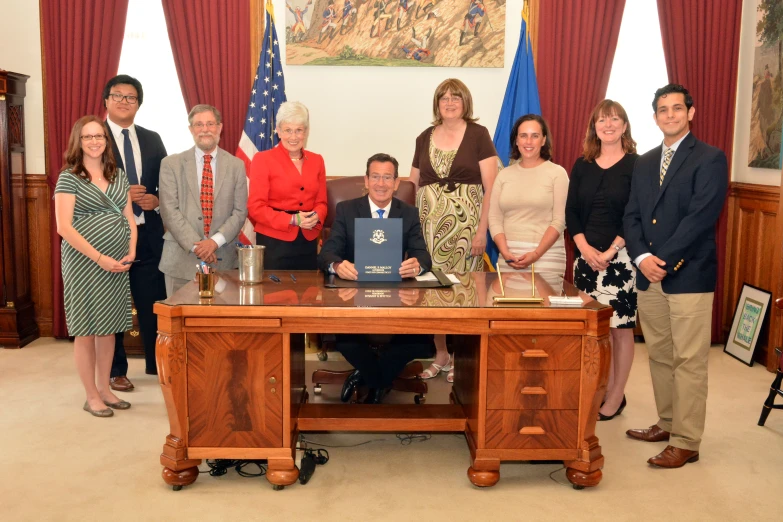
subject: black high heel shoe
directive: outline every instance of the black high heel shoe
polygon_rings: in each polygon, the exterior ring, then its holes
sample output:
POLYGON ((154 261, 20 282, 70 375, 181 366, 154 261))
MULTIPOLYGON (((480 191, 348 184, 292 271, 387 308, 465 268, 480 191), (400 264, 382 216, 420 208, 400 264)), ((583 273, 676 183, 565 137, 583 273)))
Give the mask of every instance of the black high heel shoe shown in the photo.
POLYGON ((611 420, 622 413, 627 404, 626 398, 624 394, 621 404, 617 410, 613 415, 609 416, 601 414, 599 410, 598 417, 599 415, 598 421, 607 421, 611 420))

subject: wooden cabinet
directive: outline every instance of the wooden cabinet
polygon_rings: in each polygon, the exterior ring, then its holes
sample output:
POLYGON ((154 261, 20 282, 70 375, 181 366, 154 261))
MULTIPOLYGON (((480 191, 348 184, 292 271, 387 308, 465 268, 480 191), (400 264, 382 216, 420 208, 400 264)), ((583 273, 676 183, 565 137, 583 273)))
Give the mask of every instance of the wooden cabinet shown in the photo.
POLYGON ((2 295, 0 299, 0 346, 8 348, 20 348, 39 336, 31 294, 28 245, 28 222, 26 213, 25 182, 24 98, 26 82, 29 76, 0 70, 0 281, 2 285, 2 295))

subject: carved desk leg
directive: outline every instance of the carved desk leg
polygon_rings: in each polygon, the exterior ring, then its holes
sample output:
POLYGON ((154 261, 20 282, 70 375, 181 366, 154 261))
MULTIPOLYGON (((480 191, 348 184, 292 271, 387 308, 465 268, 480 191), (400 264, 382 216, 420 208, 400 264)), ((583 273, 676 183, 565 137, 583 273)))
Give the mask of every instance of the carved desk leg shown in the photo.
POLYGON ((295 465, 293 458, 274 459, 270 458, 268 461, 268 467, 266 475, 267 480, 272 484, 275 490, 283 489, 283 487, 295 483, 299 476, 299 470, 295 465))
POLYGON ((595 435, 595 428, 597 416, 601 401, 605 392, 611 360, 611 350, 609 336, 597 337, 586 337, 583 358, 582 380, 583 384, 583 390, 580 403, 580 459, 565 462, 567 479, 572 483, 575 489, 597 486, 601 479, 604 460, 598 439, 595 435))
POLYGON ((170 424, 170 433, 166 438, 160 460, 164 468, 162 474, 164 481, 176 491, 187 485, 192 484, 198 477, 198 467, 201 459, 187 459, 187 413, 186 409, 187 384, 186 359, 184 337, 182 333, 171 335, 160 332, 157 339, 156 354, 159 380, 162 390, 170 424))

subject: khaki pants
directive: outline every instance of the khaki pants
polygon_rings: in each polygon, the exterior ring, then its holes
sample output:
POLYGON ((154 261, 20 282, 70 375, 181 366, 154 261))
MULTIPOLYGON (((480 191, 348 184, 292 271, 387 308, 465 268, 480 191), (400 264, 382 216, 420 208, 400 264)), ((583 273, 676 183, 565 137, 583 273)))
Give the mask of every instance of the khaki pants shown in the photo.
POLYGON ((670 444, 679 448, 698 451, 704 429, 708 383, 707 370, 711 333, 713 293, 665 294, 660 283, 652 283, 647 291, 638 291, 638 305, 644 337, 648 349, 654 394, 659 417, 658 427, 671 433, 670 444))

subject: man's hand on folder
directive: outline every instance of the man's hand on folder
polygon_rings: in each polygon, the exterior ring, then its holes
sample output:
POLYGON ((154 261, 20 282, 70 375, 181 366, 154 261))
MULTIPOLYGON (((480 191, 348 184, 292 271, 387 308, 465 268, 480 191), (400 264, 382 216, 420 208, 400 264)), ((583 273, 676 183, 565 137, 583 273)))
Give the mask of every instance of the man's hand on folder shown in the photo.
POLYGON ((333 265, 334 272, 341 278, 347 280, 357 280, 359 275, 357 270, 355 269, 355 265, 348 261, 344 260, 340 262, 333 265))
POLYGON ((417 276, 420 272, 420 265, 418 259, 414 257, 412 257, 402 262, 401 267, 400 265, 399 273, 402 278, 412 278, 417 276))

